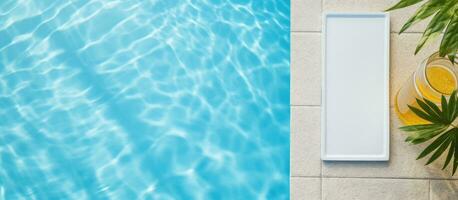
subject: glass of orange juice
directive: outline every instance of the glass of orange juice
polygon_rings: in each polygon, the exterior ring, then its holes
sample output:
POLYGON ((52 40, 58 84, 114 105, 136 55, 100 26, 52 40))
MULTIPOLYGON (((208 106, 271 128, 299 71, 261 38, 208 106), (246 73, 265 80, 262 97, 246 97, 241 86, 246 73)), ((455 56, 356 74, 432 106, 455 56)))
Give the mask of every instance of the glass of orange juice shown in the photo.
POLYGON ((411 76, 407 82, 400 88, 395 97, 395 109, 398 116, 405 125, 424 124, 428 123, 427 121, 419 117, 408 108, 408 105, 419 108, 415 98, 421 99, 425 98, 439 105, 440 105, 442 95, 449 96, 457 88, 458 84, 457 76, 458 72, 455 65, 448 59, 443 57, 440 57, 438 53, 435 53, 423 61, 417 69, 411 76))

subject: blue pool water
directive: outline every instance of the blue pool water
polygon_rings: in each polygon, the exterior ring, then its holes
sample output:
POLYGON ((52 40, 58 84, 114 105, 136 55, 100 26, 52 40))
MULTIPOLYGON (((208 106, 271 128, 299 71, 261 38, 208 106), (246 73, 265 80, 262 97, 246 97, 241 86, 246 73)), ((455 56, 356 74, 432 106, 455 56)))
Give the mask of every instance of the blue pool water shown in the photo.
POLYGON ((289 18, 290 6, 288 0, 96 0, 1 0, 0 5, 0 199, 186 199, 235 199, 240 200, 263 199, 289 199, 289 18))

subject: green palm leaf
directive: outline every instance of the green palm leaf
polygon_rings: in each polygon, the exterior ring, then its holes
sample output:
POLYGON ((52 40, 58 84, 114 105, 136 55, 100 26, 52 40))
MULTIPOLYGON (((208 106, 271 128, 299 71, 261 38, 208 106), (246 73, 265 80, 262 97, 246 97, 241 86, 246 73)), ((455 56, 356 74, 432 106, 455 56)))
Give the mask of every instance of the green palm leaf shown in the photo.
POLYGON ((453 15, 454 14, 450 11, 455 7, 450 5, 454 0, 448 2, 447 6, 443 6, 433 18, 428 25, 415 51, 416 55, 420 50, 428 41, 433 39, 440 35, 440 34, 447 26, 453 15))
POLYGON ((396 4, 390 8, 386 10, 389 11, 402 8, 410 6, 418 3, 424 0, 402 0, 400 1, 396 4))
POLYGON ((402 28, 401 27, 400 33, 402 33, 409 28, 414 24, 427 18, 436 13, 437 13, 438 10, 440 10, 442 3, 443 5, 444 0, 437 0, 435 1, 429 1, 421 6, 411 18, 406 22, 402 28))
POLYGON ((420 159, 428 155, 442 146, 442 144, 446 143, 448 139, 450 130, 440 136, 435 140, 427 147, 423 150, 417 158, 418 159, 420 159))
MULTIPOLYGON (((454 159, 453 170, 452 174, 455 174, 456 171, 458 166, 458 136, 455 135, 455 145, 456 145, 454 149, 454 159)), ((450 151, 453 151, 453 149, 450 149, 450 151)))
MULTIPOLYGON (((450 60, 455 60, 456 55, 456 51, 458 48, 458 40, 455 38, 458 37, 458 13, 455 12, 453 17, 448 25, 443 38, 441 42, 440 47, 439 55, 443 57, 447 55, 448 55, 450 60)), ((458 11, 458 9, 455 9, 455 11, 458 11)))
POLYGON ((456 94, 457 94, 455 90, 454 93, 453 91, 450 97, 450 103, 449 101, 450 108, 448 109, 449 111, 448 115, 449 123, 453 122, 453 121, 456 117, 457 111, 456 113, 457 105, 456 101, 457 99, 456 94))
MULTIPOLYGON (((447 56, 452 62, 456 62, 456 55, 458 52, 458 0, 427 0, 408 20, 401 29, 400 33, 404 32, 414 24, 418 22, 426 19, 431 16, 434 16, 429 23, 420 40, 415 51, 415 55, 430 41, 434 40, 438 36, 444 31, 444 32, 439 50, 439 55, 443 57, 447 56)), ((386 11, 390 11, 407 7, 425 1, 423 0, 401 0, 386 11)))
POLYGON ((453 148, 454 149, 455 149, 456 141, 456 136, 455 134, 452 140, 451 145, 451 146, 449 151, 445 162, 443 166, 442 170, 446 168, 449 164, 452 159, 452 158, 454 154, 453 148))
POLYGON ((453 91, 448 101, 445 96, 441 96, 441 107, 426 99, 417 99, 418 108, 413 106, 408 107, 418 116, 428 121, 428 124, 412 125, 400 127, 400 130, 407 132, 408 136, 405 141, 414 144, 420 144, 432 140, 432 141, 420 154, 416 159, 422 159, 429 155, 431 155, 426 163, 428 165, 438 159, 442 155, 446 155, 446 159, 443 166, 444 170, 451 162, 453 171, 451 175, 454 175, 458 167, 458 127, 453 123, 458 116, 458 101, 457 92, 453 91))
MULTIPOLYGON (((443 125, 438 125, 430 124, 434 126, 431 127, 417 130, 409 134, 405 141, 414 144, 418 144, 423 143, 433 138, 439 134, 444 132, 448 127, 449 126, 443 125)), ((401 127, 401 130, 404 130, 402 129, 407 127, 401 127)))
MULTIPOLYGON (((446 138, 444 141, 440 146, 436 148, 435 152, 430 158, 427 162, 426 165, 430 164, 431 163, 441 156, 448 147, 452 141, 449 139, 453 137, 452 136, 451 134, 443 134, 448 136, 446 138)), ((454 130, 453 128, 452 130, 454 130)))

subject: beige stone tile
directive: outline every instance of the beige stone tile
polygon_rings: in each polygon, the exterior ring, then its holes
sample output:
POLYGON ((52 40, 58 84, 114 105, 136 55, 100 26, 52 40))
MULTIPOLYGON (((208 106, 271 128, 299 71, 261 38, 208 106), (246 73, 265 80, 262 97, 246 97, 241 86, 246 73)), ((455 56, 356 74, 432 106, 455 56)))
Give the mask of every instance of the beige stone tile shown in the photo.
POLYGON ((291 200, 320 200, 321 198, 321 182, 320 178, 315 178, 295 177, 291 177, 291 179, 290 184, 291 182, 290 189, 291 187, 290 196, 291 200))
POLYGON ((296 107, 292 106, 291 111, 291 176, 321 176, 320 144, 320 108, 314 107, 296 107))
POLYGON ((417 33, 405 33, 400 35, 398 34, 391 34, 391 44, 390 55, 391 59, 390 78, 390 93, 391 95, 390 100, 392 107, 394 104, 394 99, 396 94, 403 85, 407 84, 409 78, 425 59, 426 59, 432 54, 437 51, 440 41, 438 40, 431 44, 426 46, 416 55, 414 55, 415 50, 416 46, 422 35, 423 34, 417 33))
POLYGON ((326 178, 322 180, 323 182, 323 199, 326 200, 379 200, 429 200, 429 181, 427 180, 392 179, 369 179, 347 178, 326 178))
POLYGON ((320 33, 292 33, 291 38, 291 105, 320 105, 321 96, 321 54, 320 33))
MULTIPOLYGON (((440 161, 430 166, 424 166, 424 160, 419 161, 415 160, 417 156, 426 145, 416 146, 410 145, 404 142, 406 135, 397 129, 401 125, 392 107, 391 114, 391 146, 390 161, 386 162, 327 162, 323 164, 323 176, 330 176, 359 177, 403 177, 442 178, 450 178, 449 170, 443 171, 440 170, 440 161)), ((401 35, 395 34, 391 34, 391 46, 390 93, 390 98, 391 106, 393 106, 394 96, 401 86, 405 84, 407 80, 424 59, 437 50, 438 42, 425 47, 418 55, 414 55, 415 48, 418 41, 422 35, 418 33, 406 33, 401 35)))
POLYGON ((431 180, 430 185, 431 183, 431 200, 454 200, 458 199, 458 181, 435 180, 431 180))
POLYGON ((291 0, 291 31, 321 31, 321 7, 322 3, 321 0, 291 0))
MULTIPOLYGON (((328 11, 351 12, 382 12, 391 6, 395 4, 399 0, 323 0, 323 11, 328 11)), ((410 17, 421 4, 399 10, 390 12, 391 18, 391 31, 395 32, 399 32, 403 25, 410 17)), ((421 22, 411 27, 407 32, 423 32, 428 22, 421 22)))
POLYGON ((416 159, 420 152, 425 148, 427 144, 415 145, 411 145, 404 142, 406 134, 397 129, 401 126, 401 125, 393 109, 391 109, 390 116, 391 117, 390 160, 386 162, 324 162, 322 172, 324 177, 385 177, 394 178, 398 177, 407 178, 441 178, 454 179, 458 176, 452 177, 449 168, 443 171, 441 170, 445 155, 440 158, 435 162, 427 166, 423 165, 426 161, 425 159, 417 160, 416 159))

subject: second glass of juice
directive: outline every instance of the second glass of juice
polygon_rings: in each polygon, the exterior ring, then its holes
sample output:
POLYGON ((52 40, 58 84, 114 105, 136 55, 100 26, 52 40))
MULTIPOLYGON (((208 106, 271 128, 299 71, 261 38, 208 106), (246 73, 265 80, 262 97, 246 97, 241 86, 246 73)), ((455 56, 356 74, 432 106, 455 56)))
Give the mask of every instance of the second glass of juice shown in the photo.
POLYGON ((397 93, 395 97, 395 109, 398 116, 405 125, 426 124, 429 122, 419 117, 409 109, 408 105, 419 108, 415 98, 421 99, 425 98, 439 105, 441 101, 441 96, 443 95, 448 97, 458 87, 457 72, 456 65, 446 58, 440 57, 438 53, 435 53, 421 63, 417 70, 412 75, 407 82, 401 88, 397 93))

